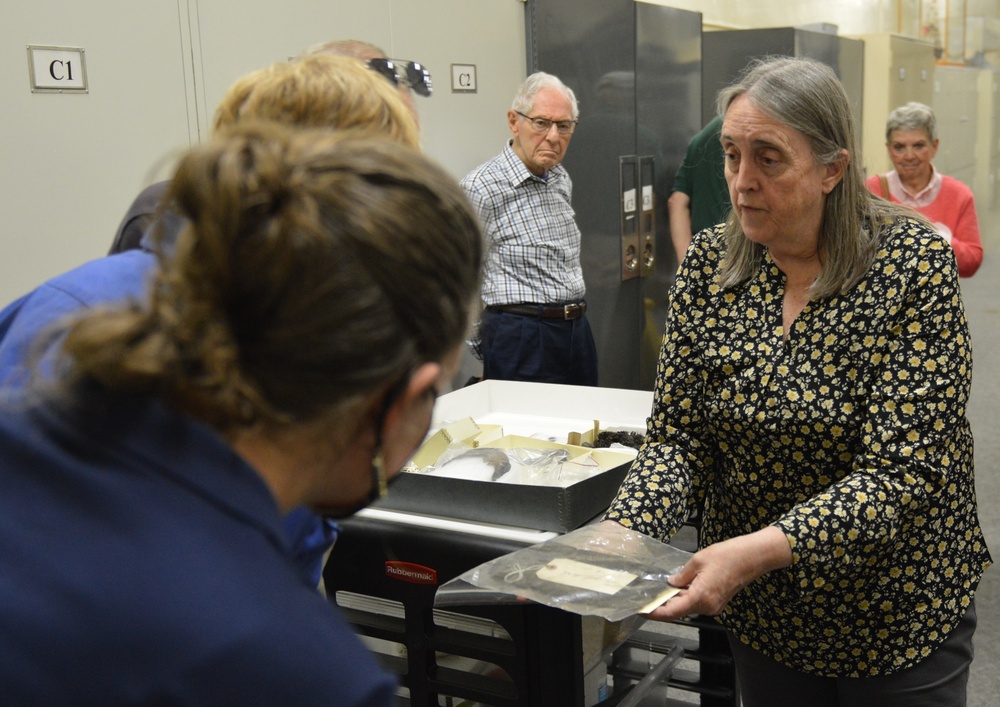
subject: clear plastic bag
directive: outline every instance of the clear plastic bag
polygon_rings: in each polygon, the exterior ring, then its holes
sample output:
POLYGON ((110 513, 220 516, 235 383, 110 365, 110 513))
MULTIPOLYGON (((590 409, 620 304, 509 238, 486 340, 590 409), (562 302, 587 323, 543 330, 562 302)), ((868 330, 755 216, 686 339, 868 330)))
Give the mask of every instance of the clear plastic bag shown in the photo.
POLYGON ((476 603, 510 603, 526 599, 582 615, 600 616, 609 621, 619 621, 633 615, 648 613, 679 591, 668 584, 667 577, 676 572, 692 554, 610 522, 585 527, 492 560, 470 570, 438 588, 435 600, 435 606, 476 603))

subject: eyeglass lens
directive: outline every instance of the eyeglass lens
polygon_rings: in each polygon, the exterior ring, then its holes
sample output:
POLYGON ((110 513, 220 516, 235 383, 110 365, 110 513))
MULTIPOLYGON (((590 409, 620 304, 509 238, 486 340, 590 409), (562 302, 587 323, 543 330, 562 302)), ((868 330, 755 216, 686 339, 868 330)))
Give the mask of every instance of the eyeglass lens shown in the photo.
POLYGON ((546 118, 534 117, 518 112, 518 114, 528 121, 534 130, 539 133, 548 133, 554 124, 557 129, 557 133, 561 135, 568 135, 573 133, 576 125, 576 121, 553 121, 546 118))
POLYGON ((413 61, 404 62, 410 87, 418 94, 427 97, 431 96, 432 90, 432 81, 429 71, 420 63, 413 61))
POLYGON ((368 60, 367 64, 369 68, 375 71, 387 79, 395 85, 398 83, 394 66, 390 60, 378 58, 368 60))
POLYGON ((368 66, 398 86, 401 83, 420 95, 427 97, 431 95, 432 89, 432 80, 429 72, 420 62, 395 60, 387 58, 376 58, 368 61, 368 66))

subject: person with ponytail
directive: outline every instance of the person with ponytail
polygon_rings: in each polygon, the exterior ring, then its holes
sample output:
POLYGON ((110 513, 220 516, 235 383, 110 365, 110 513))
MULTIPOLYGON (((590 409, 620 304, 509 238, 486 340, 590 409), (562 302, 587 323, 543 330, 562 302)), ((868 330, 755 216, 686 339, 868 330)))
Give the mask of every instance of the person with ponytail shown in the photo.
POLYGON ((480 279, 481 232, 463 191, 440 166, 395 142, 261 122, 225 130, 181 159, 169 191, 187 224, 170 255, 160 254, 145 298, 80 309, 49 341, 39 374, 26 385, 5 387, 0 394, 0 679, 0 704, 172 704, 393 705, 396 684, 366 650, 337 609, 301 577, 282 529, 282 514, 299 506, 345 515, 378 497, 427 433, 436 393, 455 371, 480 279))
MULTIPOLYGON (((321 53, 302 57, 290 62, 279 62, 241 77, 231 86, 217 107, 213 130, 217 132, 251 121, 268 120, 296 127, 326 127, 357 135, 382 135, 402 145, 419 149, 419 133, 413 113, 400 98, 400 92, 356 57, 321 53)), ((50 280, 0 312, 0 386, 22 386, 32 377, 39 350, 51 344, 46 333, 63 318, 85 307, 144 298, 148 279, 157 266, 156 250, 169 252, 186 224, 177 207, 162 198, 169 188, 169 181, 155 185, 160 216, 147 235, 144 247, 92 261, 50 280)), ((301 571, 315 585, 319 586, 323 562, 338 532, 334 521, 303 509, 294 509, 285 518, 285 533, 292 542, 301 571)))

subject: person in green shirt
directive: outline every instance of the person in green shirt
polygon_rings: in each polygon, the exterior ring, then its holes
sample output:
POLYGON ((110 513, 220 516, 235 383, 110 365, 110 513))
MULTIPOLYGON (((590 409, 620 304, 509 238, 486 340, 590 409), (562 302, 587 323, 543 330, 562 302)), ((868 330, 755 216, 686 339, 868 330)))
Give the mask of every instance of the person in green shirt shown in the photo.
POLYGON ((683 259, 694 233, 724 221, 730 209, 729 193, 724 174, 724 161, 720 138, 722 116, 716 116, 689 143, 685 158, 677 172, 673 189, 668 201, 669 218, 671 237, 679 266, 683 259))

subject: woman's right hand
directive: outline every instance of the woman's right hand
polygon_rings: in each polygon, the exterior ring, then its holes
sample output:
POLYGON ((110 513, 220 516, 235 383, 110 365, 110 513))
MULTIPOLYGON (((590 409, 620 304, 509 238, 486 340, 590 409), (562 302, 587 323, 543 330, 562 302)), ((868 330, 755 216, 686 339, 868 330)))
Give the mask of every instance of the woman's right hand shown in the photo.
POLYGON ((668 579, 672 585, 682 588, 681 592, 647 615, 651 619, 667 621, 693 615, 716 615, 722 612, 731 599, 748 584, 769 571, 790 566, 792 561, 791 547, 783 532, 776 527, 770 526, 759 531, 713 544, 699 551, 676 573, 668 579))

